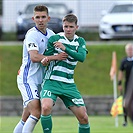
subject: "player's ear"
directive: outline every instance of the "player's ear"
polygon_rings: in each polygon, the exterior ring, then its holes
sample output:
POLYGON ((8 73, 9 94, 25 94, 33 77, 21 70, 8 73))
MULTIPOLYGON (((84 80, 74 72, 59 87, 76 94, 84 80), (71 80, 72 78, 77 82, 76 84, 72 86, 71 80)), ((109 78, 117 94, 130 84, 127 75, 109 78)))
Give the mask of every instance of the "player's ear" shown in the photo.
POLYGON ((79 27, 79 25, 77 25, 76 28, 77 30, 79 27))
POLYGON ((51 17, 49 15, 48 17, 48 21, 50 21, 51 17))
POLYGON ((33 22, 34 21, 34 17, 32 17, 33 22))

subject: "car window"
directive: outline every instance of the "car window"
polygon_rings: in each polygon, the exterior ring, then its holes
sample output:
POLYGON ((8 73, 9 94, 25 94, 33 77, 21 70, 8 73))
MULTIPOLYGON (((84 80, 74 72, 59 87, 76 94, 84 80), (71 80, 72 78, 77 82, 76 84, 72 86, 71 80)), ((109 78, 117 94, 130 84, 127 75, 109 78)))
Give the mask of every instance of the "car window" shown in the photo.
POLYGON ((131 4, 127 5, 118 5, 114 6, 114 8, 109 12, 112 13, 129 13, 133 12, 133 5, 129 5, 131 4))

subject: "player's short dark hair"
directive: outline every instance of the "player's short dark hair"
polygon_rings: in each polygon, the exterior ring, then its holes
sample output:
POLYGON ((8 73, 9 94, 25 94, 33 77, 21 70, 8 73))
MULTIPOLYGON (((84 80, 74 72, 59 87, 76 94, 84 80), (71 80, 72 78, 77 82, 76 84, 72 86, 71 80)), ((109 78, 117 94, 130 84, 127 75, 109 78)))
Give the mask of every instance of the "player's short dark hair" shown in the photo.
POLYGON ((48 9, 45 5, 37 5, 36 7, 35 5, 34 12, 40 11, 39 12, 45 11, 48 15, 49 14, 48 9))
POLYGON ((67 15, 63 18, 63 22, 67 21, 71 23, 74 22, 75 22, 76 26, 78 21, 77 17, 73 14, 69 14, 67 15))

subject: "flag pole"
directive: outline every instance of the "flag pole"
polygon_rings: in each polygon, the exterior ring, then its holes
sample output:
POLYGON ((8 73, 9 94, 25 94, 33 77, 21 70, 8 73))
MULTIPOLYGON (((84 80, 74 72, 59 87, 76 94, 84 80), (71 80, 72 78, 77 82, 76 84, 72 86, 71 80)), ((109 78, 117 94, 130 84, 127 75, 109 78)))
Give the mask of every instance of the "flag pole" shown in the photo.
MULTIPOLYGON (((115 73, 113 81, 113 85, 114 97, 114 101, 116 101, 117 97, 117 84, 116 73, 115 73)), ((119 124, 118 123, 118 114, 115 118, 115 125, 117 128, 119 124)))
MULTIPOLYGON (((117 97, 117 81, 116 76, 117 68, 117 64, 116 53, 114 50, 112 53, 112 63, 110 71, 110 76, 112 81, 113 79, 113 85, 114 99, 114 103, 116 101, 117 97)), ((118 127, 118 114, 115 118, 115 126, 118 127)))

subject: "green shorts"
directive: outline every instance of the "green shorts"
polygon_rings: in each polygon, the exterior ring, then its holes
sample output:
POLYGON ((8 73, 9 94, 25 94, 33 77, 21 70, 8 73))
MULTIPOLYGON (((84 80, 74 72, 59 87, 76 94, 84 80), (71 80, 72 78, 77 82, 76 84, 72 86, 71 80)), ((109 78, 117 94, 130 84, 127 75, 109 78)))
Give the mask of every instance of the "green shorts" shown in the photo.
POLYGON ((46 80, 43 86, 41 94, 41 99, 45 98, 49 98, 53 99, 53 100, 55 103, 58 96, 61 100, 62 98, 62 100, 67 108, 71 106, 85 106, 84 102, 81 95, 76 86, 74 83, 66 83, 58 81, 52 80, 46 80))

